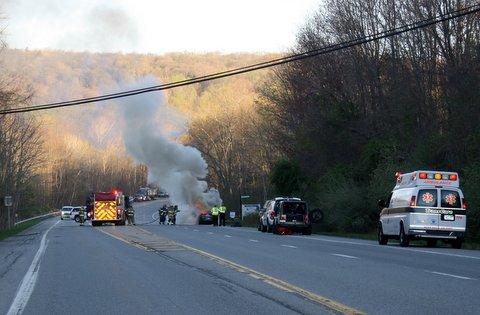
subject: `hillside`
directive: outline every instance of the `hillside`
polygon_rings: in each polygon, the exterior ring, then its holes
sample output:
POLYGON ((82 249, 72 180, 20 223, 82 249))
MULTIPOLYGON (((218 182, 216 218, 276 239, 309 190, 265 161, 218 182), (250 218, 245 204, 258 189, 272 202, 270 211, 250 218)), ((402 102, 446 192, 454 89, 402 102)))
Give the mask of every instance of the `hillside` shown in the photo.
MULTIPOLYGON (((3 71, 3 78, 16 77, 32 95, 31 103, 36 104, 88 97, 129 89, 190 78, 260 62, 278 56, 262 54, 227 54, 211 53, 203 54, 175 53, 158 56, 131 54, 99 54, 53 51, 37 51, 6 49, 0 53, 0 66, 3 71)), ((118 185, 131 192, 135 187, 146 184, 146 169, 136 165, 125 152, 120 129, 129 127, 122 124, 120 103, 106 103, 51 110, 34 114, 40 124, 44 151, 43 161, 38 170, 34 193, 44 196, 46 204, 56 206, 67 203, 83 203, 83 196, 91 189, 105 189, 118 185)), ((256 95, 256 88, 264 81, 266 70, 167 91, 164 95, 169 108, 175 108, 176 126, 176 137, 187 133, 190 123, 198 119, 205 119, 226 108, 252 108, 256 95)), ((163 94, 159 92, 143 96, 160 100, 163 94)), ((128 98, 127 102, 137 102, 141 111, 141 101, 137 98, 128 98)))

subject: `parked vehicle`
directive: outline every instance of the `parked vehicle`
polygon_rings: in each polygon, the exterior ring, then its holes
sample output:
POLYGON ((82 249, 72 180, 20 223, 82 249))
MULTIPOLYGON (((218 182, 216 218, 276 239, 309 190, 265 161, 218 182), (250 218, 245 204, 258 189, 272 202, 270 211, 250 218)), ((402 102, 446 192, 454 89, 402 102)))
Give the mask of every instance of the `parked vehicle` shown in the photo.
POLYGON ((280 228, 287 228, 294 232, 300 232, 303 234, 307 235, 311 234, 311 224, 308 212, 307 204, 299 198, 287 197, 278 197, 272 200, 268 200, 265 204, 264 207, 260 212, 258 230, 264 232, 269 232, 278 233, 280 228))
POLYGON ((199 225, 206 224, 213 224, 213 219, 210 211, 203 211, 205 212, 201 212, 199 216, 199 225))
POLYGON ((466 231, 467 205, 463 193, 459 187, 459 178, 457 173, 451 172, 427 171, 417 171, 405 174, 396 173, 396 184, 390 196, 386 201, 380 200, 378 205, 381 209, 380 218, 378 224, 378 243, 385 246, 389 239, 398 239, 401 246, 408 246, 410 241, 414 239, 426 239, 429 246, 435 246, 438 240, 451 243, 454 248, 461 248, 466 231))
POLYGON ((76 223, 80 222, 80 220, 79 213, 81 208, 84 208, 85 214, 85 220, 89 220, 90 219, 86 212, 85 207, 74 207, 71 212, 70 217, 70 219, 75 220, 76 223))
POLYGON ((60 220, 69 219, 70 219, 70 215, 74 207, 72 206, 63 206, 60 212, 61 212, 60 218, 62 219, 60 220))
POLYGON ((90 213, 89 215, 92 221, 92 226, 102 225, 104 223, 113 223, 116 225, 125 225, 126 216, 125 211, 125 202, 124 195, 119 191, 115 191, 111 192, 99 192, 93 194, 93 213, 90 213))

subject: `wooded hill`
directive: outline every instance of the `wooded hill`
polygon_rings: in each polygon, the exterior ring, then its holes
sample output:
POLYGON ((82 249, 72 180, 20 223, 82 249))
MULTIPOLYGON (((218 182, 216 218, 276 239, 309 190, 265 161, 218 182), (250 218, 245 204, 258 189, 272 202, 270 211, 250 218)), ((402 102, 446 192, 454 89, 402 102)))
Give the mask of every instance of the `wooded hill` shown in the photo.
MULTIPOLYGON (((23 209, 44 207, 58 207, 65 204, 83 204, 85 196, 90 190, 104 190, 114 186, 121 187, 128 193, 133 193, 136 188, 147 183, 146 168, 133 162, 126 154, 118 134, 115 130, 115 112, 119 109, 114 105, 99 104, 81 107, 59 109, 31 114, 41 139, 39 143, 41 153, 32 167, 32 174, 21 183, 6 185, 17 189, 8 193, 17 195, 19 202, 15 207, 23 209)), ((37 51, 6 49, 0 53, 0 63, 6 83, 5 91, 14 87, 21 90, 30 105, 92 96, 118 91, 132 83, 141 81, 148 76, 154 76, 160 84, 194 77, 243 66, 275 57, 267 54, 227 54, 212 53, 204 54, 175 53, 158 56, 133 54, 100 54, 52 51, 37 51)), ((168 104, 179 111, 189 123, 230 110, 241 110, 252 111, 257 87, 264 80, 266 72, 258 72, 171 90, 165 92, 168 104)), ((185 134, 182 141, 192 143, 192 138, 185 134)), ((5 108, 8 103, 1 103, 5 108)))

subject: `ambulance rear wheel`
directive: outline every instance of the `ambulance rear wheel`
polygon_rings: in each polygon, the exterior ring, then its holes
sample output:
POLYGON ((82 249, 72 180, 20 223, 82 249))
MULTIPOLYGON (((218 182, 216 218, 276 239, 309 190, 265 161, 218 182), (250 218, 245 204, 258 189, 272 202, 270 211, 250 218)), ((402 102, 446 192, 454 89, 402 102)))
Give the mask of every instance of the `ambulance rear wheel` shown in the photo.
POLYGON ((409 239, 407 235, 406 235, 404 230, 403 223, 400 224, 400 229, 399 236, 400 246, 404 247, 408 247, 409 245, 409 239))
POLYGON ((456 249, 461 249, 463 241, 462 239, 456 239, 458 240, 454 240, 452 243, 452 247, 456 249))
POLYGON ((261 232, 263 232, 263 233, 267 232, 267 226, 263 224, 263 221, 262 224, 262 228, 261 232))
POLYGON ((383 229, 381 224, 379 224, 378 227, 378 241, 379 245, 387 245, 388 241, 388 237, 383 234, 383 229))

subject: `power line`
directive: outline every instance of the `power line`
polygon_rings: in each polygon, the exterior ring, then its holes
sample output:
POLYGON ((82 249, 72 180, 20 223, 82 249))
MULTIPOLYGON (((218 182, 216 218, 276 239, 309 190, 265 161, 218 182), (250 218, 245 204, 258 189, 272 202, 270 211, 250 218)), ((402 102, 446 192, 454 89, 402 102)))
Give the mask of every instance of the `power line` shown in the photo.
POLYGON ((136 95, 146 93, 170 89, 174 88, 218 79, 263 69, 292 62, 314 57, 320 55, 353 47, 419 29, 474 13, 480 12, 480 3, 478 3, 467 7, 408 24, 384 31, 340 43, 328 45, 320 48, 275 59, 242 67, 193 78, 132 90, 86 98, 78 99, 67 101, 52 103, 0 110, 0 114, 8 114, 44 110, 56 108, 74 106, 136 95))

